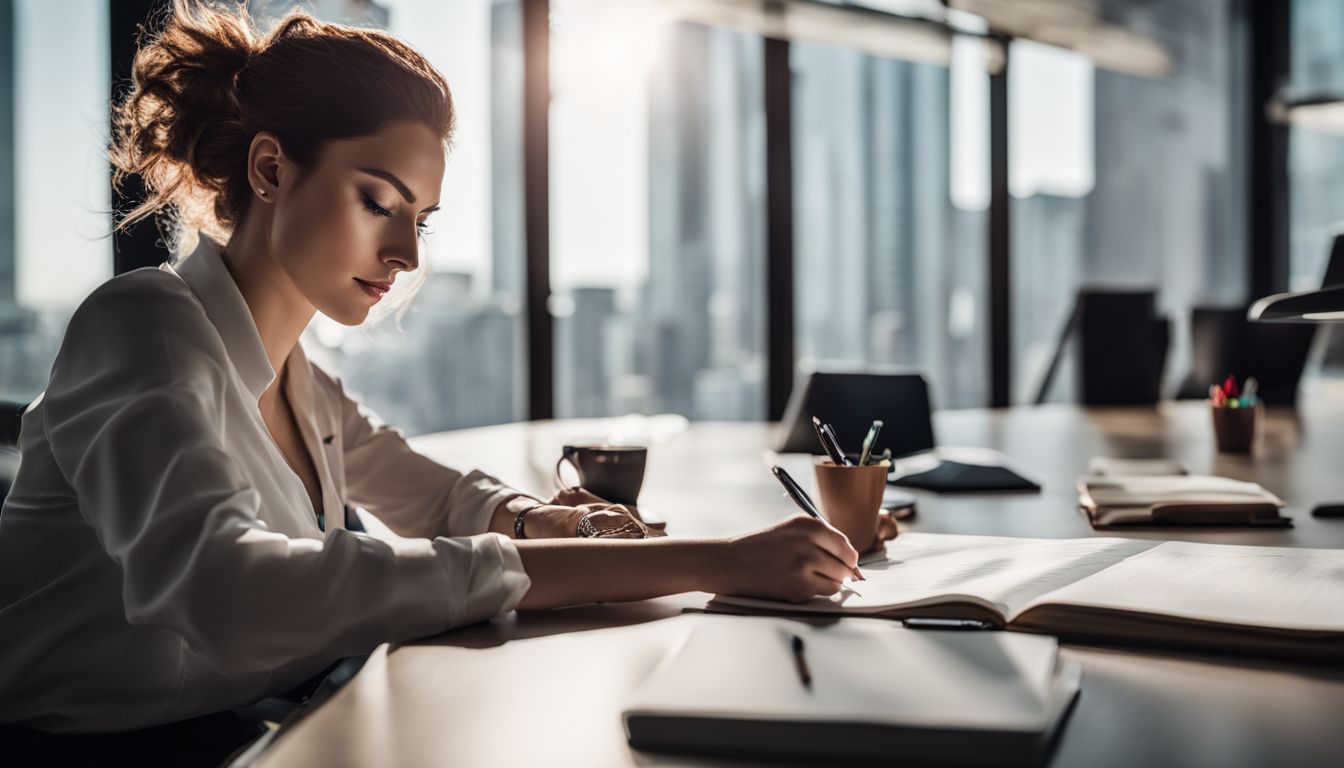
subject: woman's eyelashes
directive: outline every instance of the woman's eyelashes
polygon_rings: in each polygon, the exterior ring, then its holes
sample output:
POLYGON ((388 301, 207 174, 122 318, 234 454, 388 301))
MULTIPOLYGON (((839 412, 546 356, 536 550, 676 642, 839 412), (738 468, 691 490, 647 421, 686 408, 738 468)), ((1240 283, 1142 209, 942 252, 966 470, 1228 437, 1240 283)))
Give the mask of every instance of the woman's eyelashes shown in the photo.
MULTIPOLYGON (((363 202, 366 209, 372 214, 380 217, 389 218, 392 216, 392 212, 388 209, 378 204, 372 197, 367 194, 362 194, 363 202)), ((418 231, 421 236, 433 233, 427 221, 418 221, 416 225, 418 231)))
POLYGON ((380 205, 367 194, 362 194, 363 202, 366 209, 376 216, 385 217, 393 216, 390 210, 380 205))

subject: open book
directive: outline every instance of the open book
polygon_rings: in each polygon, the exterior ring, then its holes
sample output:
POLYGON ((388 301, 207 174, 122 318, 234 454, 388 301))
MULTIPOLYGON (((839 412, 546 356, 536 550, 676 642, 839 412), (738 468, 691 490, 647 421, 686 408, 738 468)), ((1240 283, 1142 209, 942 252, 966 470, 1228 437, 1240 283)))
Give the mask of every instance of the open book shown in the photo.
POLYGON ((926 616, 985 619, 1005 628, 1051 634, 1077 641, 1180 647, 1334 661, 1344 660, 1344 550, 1280 548, 1101 538, 1055 540, 907 533, 887 545, 887 560, 862 567, 868 581, 847 583, 838 594, 798 604, 720 595, 710 602, 710 609, 867 615, 891 618, 926 616))
POLYGON ((623 716, 630 743, 638 749, 670 752, 808 759, 827 765, 862 760, 926 764, 1037 765, 1044 761, 1055 733, 1079 689, 1080 669, 1076 662, 1061 661, 1054 639, 1010 633, 916 631, 872 621, 840 621, 821 626, 778 618, 698 616, 684 641, 653 671, 627 703, 623 716))

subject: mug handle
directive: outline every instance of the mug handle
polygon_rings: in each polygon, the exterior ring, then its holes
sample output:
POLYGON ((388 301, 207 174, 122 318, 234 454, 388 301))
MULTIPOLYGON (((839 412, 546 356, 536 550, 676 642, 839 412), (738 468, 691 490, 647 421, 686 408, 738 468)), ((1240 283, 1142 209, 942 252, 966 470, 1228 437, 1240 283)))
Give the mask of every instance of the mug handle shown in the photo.
POLYGON ((561 475, 562 466, 567 462, 578 472, 578 468, 573 458, 577 452, 575 446, 567 445, 562 447, 562 454, 557 462, 555 470, 555 482, 559 490, 581 487, 581 482, 570 485, 565 482, 561 475))

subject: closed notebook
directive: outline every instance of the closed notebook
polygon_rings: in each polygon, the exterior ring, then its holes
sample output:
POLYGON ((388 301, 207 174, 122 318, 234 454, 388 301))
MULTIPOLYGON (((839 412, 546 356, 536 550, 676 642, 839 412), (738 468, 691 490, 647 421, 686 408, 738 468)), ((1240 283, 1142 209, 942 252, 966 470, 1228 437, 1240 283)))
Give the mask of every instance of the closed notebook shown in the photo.
POLYGON ((1257 484, 1212 476, 1135 476, 1084 477, 1078 481, 1079 503, 1094 527, 1137 525, 1242 525, 1282 527, 1291 524, 1291 520, 1280 515, 1283 501, 1257 484))
POLYGON ((1079 690, 1079 665, 1061 662, 1054 639, 1005 633, 916 631, 885 622, 844 620, 821 627, 783 619, 706 617, 636 691, 623 714, 629 742, 637 749, 701 754, 802 759, 830 764, 856 760, 947 765, 1035 765, 1044 761, 1054 731, 1079 690), (794 634, 803 640, 810 684, 803 683, 790 643, 794 634))

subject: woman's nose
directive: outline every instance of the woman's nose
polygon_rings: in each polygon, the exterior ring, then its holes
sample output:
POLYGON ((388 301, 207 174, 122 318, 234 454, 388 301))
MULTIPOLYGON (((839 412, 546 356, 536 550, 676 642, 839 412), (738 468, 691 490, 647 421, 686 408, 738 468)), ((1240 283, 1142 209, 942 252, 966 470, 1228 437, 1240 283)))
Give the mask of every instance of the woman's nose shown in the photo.
POLYGON ((394 247, 383 250, 382 259, 383 263, 399 271, 412 272, 418 267, 419 259, 418 241, 413 237, 409 243, 399 243, 394 247))

